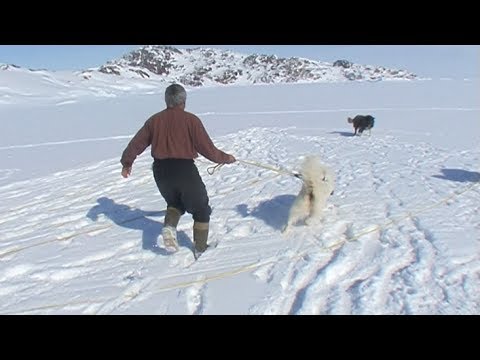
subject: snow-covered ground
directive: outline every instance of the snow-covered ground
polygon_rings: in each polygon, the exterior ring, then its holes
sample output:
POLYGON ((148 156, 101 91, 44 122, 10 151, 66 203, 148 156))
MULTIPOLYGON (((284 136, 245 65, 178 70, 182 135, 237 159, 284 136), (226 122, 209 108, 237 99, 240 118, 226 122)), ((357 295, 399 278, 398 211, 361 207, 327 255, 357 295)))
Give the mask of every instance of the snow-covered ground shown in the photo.
POLYGON ((301 185, 298 179, 241 162, 223 167, 210 176, 206 173, 210 163, 200 158, 197 164, 207 186, 213 208, 210 239, 220 243, 194 263, 191 244, 193 219, 186 214, 179 223, 180 252, 169 256, 162 248, 161 233, 165 204, 153 182, 149 150, 136 160, 130 179, 121 178, 119 156, 134 133, 152 113, 163 109, 163 88, 156 88, 154 94, 134 93, 114 97, 80 96, 70 103, 54 102, 53 89, 51 99, 31 103, 10 101, 0 106, 2 133, 0 137, 0 314, 480 314, 480 122, 479 81, 435 80, 429 81, 248 86, 197 89, 189 91, 187 109, 199 115, 217 146, 243 160, 290 170, 297 170, 303 156, 316 153, 337 172, 337 186, 319 223, 308 226, 296 226, 287 236, 280 233, 292 202, 301 185), (354 137, 347 116, 371 113, 377 120, 371 136, 354 137))

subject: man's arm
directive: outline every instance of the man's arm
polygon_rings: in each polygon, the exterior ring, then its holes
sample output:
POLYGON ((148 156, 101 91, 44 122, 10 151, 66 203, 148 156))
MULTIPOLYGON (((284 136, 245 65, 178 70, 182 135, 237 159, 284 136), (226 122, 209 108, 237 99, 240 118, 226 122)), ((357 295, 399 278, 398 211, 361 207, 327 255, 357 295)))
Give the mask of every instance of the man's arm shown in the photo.
POLYGON ((220 164, 228 164, 232 163, 236 161, 235 157, 224 152, 216 148, 200 120, 197 118, 194 127, 194 133, 195 149, 202 155, 206 158, 213 162, 220 164))
POLYGON ((126 178, 130 175, 131 170, 133 163, 138 155, 140 155, 151 143, 152 137, 151 124, 153 117, 146 121, 144 125, 136 134, 129 143, 123 153, 120 161, 123 167, 122 172, 122 176, 126 178))

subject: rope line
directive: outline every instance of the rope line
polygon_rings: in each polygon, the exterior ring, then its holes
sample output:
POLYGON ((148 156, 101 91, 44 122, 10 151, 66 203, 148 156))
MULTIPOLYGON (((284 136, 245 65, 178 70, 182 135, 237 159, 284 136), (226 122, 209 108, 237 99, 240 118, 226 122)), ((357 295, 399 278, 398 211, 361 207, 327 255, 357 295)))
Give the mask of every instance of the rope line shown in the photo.
MULTIPOLYGON (((379 225, 365 229, 354 236, 342 240, 328 246, 324 246, 319 242, 311 241, 319 250, 328 252, 337 250, 342 247, 345 243, 355 241, 368 234, 387 228, 392 225, 440 206, 452 199, 461 195, 471 190, 480 183, 477 181, 459 191, 455 191, 451 194, 439 201, 433 204, 412 211, 408 211, 403 215, 391 219, 379 225)), ((293 255, 286 255, 268 260, 249 263, 236 268, 199 279, 187 281, 164 285, 154 288, 155 292, 160 292, 183 288, 200 283, 204 284, 212 281, 230 277, 256 269, 262 266, 275 263, 279 263, 286 260, 292 260, 303 257, 309 251, 307 250, 300 253, 296 253, 293 255)), ((113 226, 113 223, 106 226, 102 226, 86 231, 77 233, 52 240, 45 241, 20 248, 16 248, 0 253, 0 258, 4 257, 22 250, 45 244, 51 242, 68 240, 81 234, 103 229, 113 226)), ((236 160, 241 163, 258 167, 277 172, 277 176, 283 174, 299 177, 299 174, 285 170, 254 162, 242 160, 236 160)), ((80 301, 70 303, 54 305, 49 305, 18 311, 20 313, 51 308, 70 306, 80 302, 80 301)), ((217 164, 211 171, 207 170, 211 175, 224 164, 217 164)), ((131 222, 137 218, 129 219, 121 223, 131 222)), ((90 302, 95 303, 95 301, 90 302)))
MULTIPOLYGON (((269 260, 253 262, 236 268, 231 270, 194 280, 181 282, 160 286, 153 289, 157 292, 161 292, 171 290, 184 288, 199 283, 205 284, 212 281, 226 278, 250 271, 265 265, 276 263, 286 260, 293 260, 301 258, 307 254, 309 250, 297 253, 292 256, 283 256, 279 258, 275 257, 269 260)), ((323 246, 316 242, 311 242, 315 245, 322 251, 334 251, 342 247, 345 243, 355 241, 365 235, 388 227, 405 219, 410 218, 431 209, 439 206, 448 201, 469 191, 479 184, 480 182, 475 182, 462 190, 451 194, 450 195, 434 204, 418 209, 415 213, 410 211, 397 219, 393 219, 386 222, 382 225, 378 225, 372 228, 363 231, 352 237, 350 237, 328 246, 323 246)), ((24 313, 39 310, 64 307, 87 302, 75 301, 77 302, 58 304, 47 305, 8 313, 24 313)), ((96 299, 88 301, 91 303, 97 303, 96 299)))
MULTIPOLYGON (((480 183, 480 182, 475 182, 458 192, 452 194, 432 205, 427 206, 417 210, 415 212, 409 211, 405 215, 401 216, 397 219, 393 219, 386 222, 382 225, 378 225, 372 228, 366 229, 354 236, 350 237, 328 246, 324 246, 317 242, 311 242, 320 249, 318 250, 328 252, 337 250, 346 243, 356 241, 360 238, 368 234, 388 227, 405 219, 410 218, 431 209, 438 207, 444 203, 457 196, 464 194, 480 183)), ((154 288, 159 292, 176 289, 184 288, 192 285, 201 283, 204 284, 216 280, 231 277, 260 267, 266 265, 274 263, 278 263, 285 260, 292 260, 303 257, 309 250, 292 255, 294 256, 284 256, 286 259, 278 258, 266 261, 250 263, 246 265, 227 271, 216 274, 212 276, 208 276, 201 279, 193 280, 154 288)))

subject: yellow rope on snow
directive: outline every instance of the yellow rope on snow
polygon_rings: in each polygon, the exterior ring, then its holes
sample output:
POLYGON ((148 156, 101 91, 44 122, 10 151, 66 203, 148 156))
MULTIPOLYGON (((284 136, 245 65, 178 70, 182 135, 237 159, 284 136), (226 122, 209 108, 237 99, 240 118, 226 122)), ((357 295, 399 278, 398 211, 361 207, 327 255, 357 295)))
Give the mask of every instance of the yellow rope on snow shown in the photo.
MULTIPOLYGON (((280 174, 283 174, 293 176, 298 178, 300 175, 294 172, 279 168, 276 168, 269 165, 262 164, 257 162, 238 159, 236 160, 239 164, 240 163, 265 169, 276 172, 280 174)), ((213 175, 215 171, 220 169, 224 164, 216 164, 218 165, 210 166, 207 168, 207 172, 209 175, 213 175)), ((205 163, 206 162, 199 160, 195 160, 201 163, 205 163)))
MULTIPOLYGON (((110 223, 103 225, 81 231, 77 231, 69 235, 62 236, 58 238, 46 240, 36 243, 22 246, 18 246, 0 251, 0 258, 32 248, 59 241, 66 241, 78 236, 106 229, 113 227, 114 223, 110 223)), ((211 175, 217 170, 221 168, 225 164, 218 164, 215 166, 207 168, 207 172, 211 175)), ((246 185, 243 189, 247 188, 261 181, 265 180, 265 178, 257 179, 246 185)), ((126 220, 119 223, 120 225, 139 219, 143 217, 143 216, 134 217, 126 220)), ((59 227, 66 224, 70 223, 73 221, 69 221, 59 224, 55 224, 50 227, 59 227)), ((272 179, 279 175, 278 174, 268 179, 272 179)), ((222 193, 215 195, 224 195, 222 193)))
MULTIPOLYGON (((418 210, 414 214, 410 212, 396 220, 390 220, 385 223, 363 231, 355 236, 343 240, 328 246, 320 246, 318 242, 313 242, 315 246, 319 247, 322 250, 331 251, 341 247, 345 243, 355 241, 366 234, 374 232, 398 222, 439 206, 453 198, 467 192, 480 183, 480 182, 474 182, 461 191, 453 193, 435 204, 427 206, 418 210)), ((278 263, 280 259, 276 258, 271 260, 260 262, 251 263, 240 267, 211 276, 204 277, 201 279, 182 282, 156 288, 154 289, 159 292, 183 288, 196 284, 202 283, 204 284, 212 281, 230 277, 258 268, 262 266, 274 263, 278 263)), ((23 310, 19 310, 18 313, 23 313, 38 310, 72 305, 76 302, 70 303, 49 305, 23 310)), ((308 251, 308 250, 292 256, 285 256, 285 260, 292 260, 303 257, 308 251)), ((91 301, 92 303, 96 303, 98 301, 91 301)))
POLYGON ((354 241, 361 237, 365 235, 388 227, 393 224, 398 223, 408 218, 411 218, 417 215, 437 207, 447 202, 455 197, 463 194, 470 190, 477 185, 480 184, 480 182, 474 182, 460 191, 454 192, 448 196, 438 202, 413 211, 408 211, 405 215, 399 216, 395 219, 389 220, 382 225, 378 225, 370 229, 363 231, 357 235, 351 238, 326 247, 326 249, 330 249, 331 247, 335 247, 345 242, 349 241, 354 241))
MULTIPOLYGON (((410 211, 405 215, 395 220, 390 220, 382 225, 378 225, 372 228, 367 229, 352 237, 343 240, 328 246, 322 246, 317 242, 313 242, 314 245, 325 251, 332 251, 337 249, 347 242, 353 242, 365 235, 390 226, 403 220, 414 216, 441 205, 449 200, 470 190, 480 182, 476 182, 459 192, 455 192, 442 200, 432 205, 427 206, 418 210, 414 213, 410 211)), ((157 290, 159 292, 183 288, 196 284, 205 283, 212 281, 229 277, 252 270, 271 263, 277 263, 281 260, 277 258, 269 261, 251 263, 232 270, 226 271, 212 276, 208 276, 201 279, 188 281, 165 286, 158 287, 157 290)), ((303 257, 308 251, 301 252, 302 253, 287 257, 285 260, 292 260, 303 257)))
POLYGON ((238 162, 245 164, 262 168, 276 172, 280 174, 290 175, 291 176, 298 177, 298 174, 294 173, 294 172, 279 168, 277 168, 267 165, 261 164, 257 162, 242 160, 237 159, 238 162))

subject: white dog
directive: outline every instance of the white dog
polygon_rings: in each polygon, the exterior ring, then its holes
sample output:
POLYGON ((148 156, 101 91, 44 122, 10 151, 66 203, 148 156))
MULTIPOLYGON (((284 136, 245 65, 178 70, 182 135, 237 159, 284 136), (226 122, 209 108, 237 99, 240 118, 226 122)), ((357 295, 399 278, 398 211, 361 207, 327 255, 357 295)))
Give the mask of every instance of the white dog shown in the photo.
POLYGON ((329 196, 333 194, 335 185, 335 174, 330 168, 322 164, 318 158, 313 156, 310 156, 305 158, 301 168, 300 177, 303 182, 301 190, 295 199, 289 212, 288 220, 282 232, 286 232, 291 226, 303 219, 307 225, 312 220, 320 218, 329 196))

